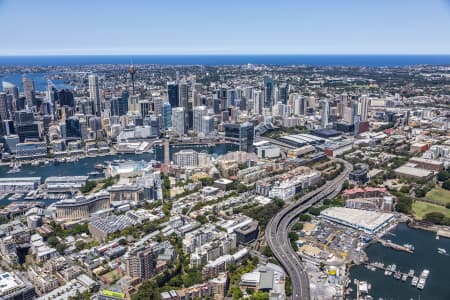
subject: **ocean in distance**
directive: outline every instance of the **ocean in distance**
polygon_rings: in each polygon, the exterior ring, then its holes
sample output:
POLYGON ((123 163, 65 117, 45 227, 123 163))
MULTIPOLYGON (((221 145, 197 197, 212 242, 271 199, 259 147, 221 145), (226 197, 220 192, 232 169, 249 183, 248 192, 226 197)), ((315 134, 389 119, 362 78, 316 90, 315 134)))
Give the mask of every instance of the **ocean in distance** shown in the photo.
POLYGON ((386 67, 421 65, 450 65, 450 55, 60 55, 52 56, 0 56, 0 66, 60 66, 83 65, 106 64, 141 64, 172 65, 207 65, 211 66, 230 65, 257 64, 276 65, 301 65, 324 66, 349 66, 386 67))

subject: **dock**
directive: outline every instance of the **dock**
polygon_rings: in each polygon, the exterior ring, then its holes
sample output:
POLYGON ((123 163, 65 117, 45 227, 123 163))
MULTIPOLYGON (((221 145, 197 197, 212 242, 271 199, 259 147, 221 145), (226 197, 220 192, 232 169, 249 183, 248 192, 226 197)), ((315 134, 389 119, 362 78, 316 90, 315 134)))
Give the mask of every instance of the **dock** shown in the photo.
POLYGON ((437 230, 436 234, 439 238, 440 237, 450 238, 450 231, 446 230, 438 229, 440 230, 437 230))
POLYGON ((397 244, 390 241, 385 240, 380 238, 375 239, 384 246, 387 247, 400 251, 408 252, 409 253, 414 253, 412 252, 414 251, 409 248, 402 245, 397 244))

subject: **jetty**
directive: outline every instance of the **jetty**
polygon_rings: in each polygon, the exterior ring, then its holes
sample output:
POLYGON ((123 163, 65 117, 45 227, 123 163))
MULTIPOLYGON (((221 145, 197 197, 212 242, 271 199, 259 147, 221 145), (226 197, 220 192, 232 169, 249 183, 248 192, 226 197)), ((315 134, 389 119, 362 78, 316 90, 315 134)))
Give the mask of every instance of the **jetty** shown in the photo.
POLYGON ((390 241, 385 240, 381 238, 377 238, 376 240, 384 246, 387 247, 400 251, 408 252, 409 253, 413 253, 413 251, 410 247, 406 247, 402 245, 397 244, 390 241))

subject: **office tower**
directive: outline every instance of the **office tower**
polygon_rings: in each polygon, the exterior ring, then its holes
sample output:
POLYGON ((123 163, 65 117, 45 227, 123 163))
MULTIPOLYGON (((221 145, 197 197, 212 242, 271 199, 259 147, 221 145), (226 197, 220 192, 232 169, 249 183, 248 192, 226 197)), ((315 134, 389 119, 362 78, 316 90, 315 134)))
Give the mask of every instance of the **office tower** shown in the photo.
POLYGON ((150 123, 151 135, 155 137, 159 137, 160 133, 160 118, 157 116, 151 116, 150 119, 150 123))
POLYGON ((172 123, 171 119, 172 115, 172 109, 170 103, 166 102, 162 104, 162 126, 163 130, 167 130, 168 128, 172 127, 172 123))
POLYGON ((257 90, 253 92, 253 102, 254 106, 253 110, 255 114, 260 115, 262 114, 263 108, 263 94, 261 91, 257 90))
POLYGON ((228 123, 224 125, 225 129, 225 139, 238 144, 240 151, 251 152, 253 151, 254 131, 254 126, 251 122, 247 122, 240 124, 228 123))
POLYGON ((278 101, 282 102, 283 104, 287 104, 288 100, 288 85, 285 83, 283 83, 279 85, 278 91, 279 97, 278 101))
POLYGON ((16 125, 32 124, 34 121, 34 116, 32 112, 30 111, 23 110, 19 111, 16 111, 14 115, 14 121, 16 125))
POLYGON ((3 120, 5 121, 1 121, 2 126, 1 129, 1 133, 4 135, 11 135, 16 133, 15 126, 14 127, 14 122, 11 120, 3 120))
MULTIPOLYGON (((110 102, 110 108, 111 116, 119 116, 119 104, 120 98, 118 97, 112 97, 111 101, 110 102)), ((105 105, 105 110, 106 108, 106 103, 105 105)))
POLYGON ((129 277, 133 278, 137 278, 141 280, 145 280, 150 278, 154 275, 155 271, 156 263, 155 256, 151 247, 152 246, 140 246, 131 250, 126 258, 126 272, 129 277))
POLYGON ((26 105, 31 108, 33 105, 35 101, 35 87, 33 79, 29 78, 28 78, 24 76, 22 79, 23 87, 24 94, 26 99, 26 105))
POLYGON ((167 88, 168 100, 172 108, 180 107, 179 106, 179 91, 178 84, 174 82, 167 84, 167 88))
POLYGON ((16 101, 19 97, 19 91, 17 86, 9 82, 3 81, 2 83, 3 93, 4 91, 7 95, 8 94, 12 95, 14 100, 16 101))
POLYGON ((322 106, 321 123, 322 128, 326 128, 328 124, 329 119, 329 115, 330 111, 329 102, 327 99, 324 99, 320 101, 320 102, 322 106))
POLYGON ((203 116, 202 119, 202 123, 201 134, 205 135, 205 136, 213 132, 214 132, 215 126, 215 118, 212 116, 203 116))
POLYGON ((89 118, 89 127, 92 131, 96 131, 101 129, 102 128, 101 119, 100 117, 95 117, 93 116, 89 118))
POLYGON ((193 129, 196 134, 200 133, 202 129, 202 118, 207 115, 208 110, 206 106, 198 106, 193 108, 193 129))
POLYGON ((129 94, 127 90, 123 91, 120 98, 119 99, 119 111, 118 115, 120 116, 125 115, 128 113, 128 108, 129 94))
POLYGON ((236 90, 234 89, 228 89, 227 91, 227 95, 226 108, 228 108, 235 105, 234 100, 235 102, 236 96, 236 90))
POLYGON ((275 83, 272 78, 267 77, 266 76, 264 80, 265 94, 265 103, 264 107, 269 108, 271 109, 274 103, 274 87, 275 83))
POLYGON ((66 106, 73 107, 74 105, 74 98, 73 94, 70 90, 66 89, 64 89, 56 92, 56 96, 55 98, 61 107, 62 106, 66 106))
POLYGON ((244 88, 242 98, 246 99, 247 100, 253 99, 253 87, 249 86, 248 86, 244 88))
POLYGON ((352 106, 352 119, 354 123, 356 119, 356 116, 360 116, 359 109, 359 103, 357 101, 353 101, 352 106))
POLYGON ((341 118, 345 117, 344 116, 344 110, 348 105, 348 95, 345 93, 341 95, 341 99, 337 106, 338 108, 338 113, 341 118))
POLYGON ((160 97, 154 97, 153 100, 153 110, 156 115, 160 115, 162 113, 163 99, 160 97))
POLYGON ((213 100, 213 108, 214 114, 219 114, 221 110, 221 100, 217 98, 217 95, 214 95, 215 98, 213 100))
POLYGON ((140 100, 139 103, 139 111, 143 119, 149 115, 150 107, 150 102, 147 100, 140 100))
POLYGON ((360 101, 360 111, 361 121, 367 121, 368 119, 368 112, 369 100, 367 96, 368 95, 362 95, 360 101))
POLYGON ((315 109, 317 106, 317 102, 315 97, 313 96, 309 96, 307 101, 308 103, 308 107, 311 108, 315 109))
POLYGON ((181 136, 185 134, 186 123, 185 122, 185 111, 183 107, 174 107, 176 108, 172 108, 172 131, 176 134, 180 135, 181 136))
POLYGON ((69 117, 71 118, 66 119, 65 126, 66 124, 66 133, 67 137, 81 137, 81 131, 80 120, 74 117, 69 117))
POLYGON ((353 124, 353 116, 354 118, 353 112, 353 108, 351 107, 344 107, 343 110, 343 119, 346 123, 353 124))
POLYGON ((100 96, 98 79, 97 75, 93 74, 88 75, 89 88, 89 92, 90 100, 93 104, 94 108, 94 113, 98 116, 102 115, 101 114, 101 109, 100 96))
POLYGON ((8 119, 7 101, 7 94, 3 92, 1 92, 0 95, 0 120, 2 120, 3 121, 8 119))
POLYGON ((186 112, 188 109, 188 85, 186 81, 184 80, 180 82, 179 87, 179 105, 180 107, 184 107, 186 112))
POLYGON ((139 104, 139 95, 130 95, 128 98, 128 111, 131 112, 138 113, 140 109, 139 104))
POLYGON ((198 103, 200 102, 200 97, 202 90, 202 84, 200 83, 195 83, 193 84, 192 93, 192 106, 194 107, 202 104, 198 103))

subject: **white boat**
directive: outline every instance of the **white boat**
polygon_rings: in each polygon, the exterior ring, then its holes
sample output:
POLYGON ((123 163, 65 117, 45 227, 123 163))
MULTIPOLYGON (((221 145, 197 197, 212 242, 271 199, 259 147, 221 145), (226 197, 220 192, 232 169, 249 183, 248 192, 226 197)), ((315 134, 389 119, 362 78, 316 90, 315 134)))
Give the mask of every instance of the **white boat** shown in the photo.
POLYGON ((410 277, 413 277, 415 272, 413 269, 410 269, 408 273, 409 278, 410 277))
POLYGON ((426 278, 424 279, 428 278, 430 271, 428 269, 424 269, 421 274, 420 277, 421 278, 426 278))
POLYGON ((401 279, 403 282, 407 282, 406 281, 408 277, 408 274, 403 274, 401 279))
POLYGON ((415 248, 412 244, 408 243, 407 243, 403 245, 404 247, 412 251, 416 250, 415 249, 415 248))
POLYGON ((442 255, 448 255, 447 251, 443 248, 437 248, 438 253, 442 255))
POLYGON ((426 283, 426 279, 424 278, 420 278, 418 283, 417 286, 418 289, 424 289, 426 283))
POLYGON ((414 276, 411 283, 412 286, 417 286, 419 279, 417 276, 414 276))

